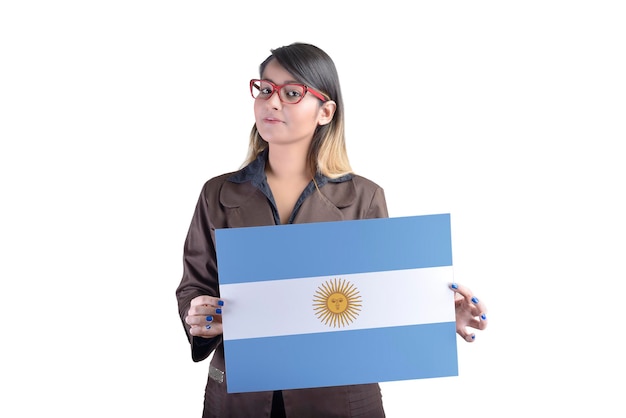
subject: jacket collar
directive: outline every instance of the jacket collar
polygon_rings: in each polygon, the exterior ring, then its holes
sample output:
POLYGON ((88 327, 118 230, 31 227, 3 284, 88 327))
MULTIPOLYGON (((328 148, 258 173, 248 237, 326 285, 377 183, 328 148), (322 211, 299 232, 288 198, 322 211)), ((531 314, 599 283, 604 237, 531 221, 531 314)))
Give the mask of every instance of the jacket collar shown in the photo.
MULTIPOLYGON (((275 206, 265 173, 265 167, 270 149, 266 148, 249 164, 231 175, 220 192, 220 201, 225 207, 234 208, 243 206, 259 191, 265 195, 268 199, 275 206), (249 187, 236 187, 240 185, 249 187)), ((329 178, 318 172, 315 176, 315 182, 311 182, 304 191, 300 199, 300 204, 316 191, 315 183, 326 199, 338 208, 346 207, 352 204, 356 198, 356 191, 352 181, 353 175, 347 174, 338 178, 329 178)))

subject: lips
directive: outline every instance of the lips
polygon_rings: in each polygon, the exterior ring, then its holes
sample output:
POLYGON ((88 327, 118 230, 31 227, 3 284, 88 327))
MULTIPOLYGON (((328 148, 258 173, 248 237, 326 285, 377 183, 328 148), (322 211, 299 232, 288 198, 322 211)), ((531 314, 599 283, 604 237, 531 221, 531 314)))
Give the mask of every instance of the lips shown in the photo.
POLYGON ((284 123, 283 121, 277 118, 271 117, 264 117, 263 120, 263 122, 271 124, 277 124, 284 123))

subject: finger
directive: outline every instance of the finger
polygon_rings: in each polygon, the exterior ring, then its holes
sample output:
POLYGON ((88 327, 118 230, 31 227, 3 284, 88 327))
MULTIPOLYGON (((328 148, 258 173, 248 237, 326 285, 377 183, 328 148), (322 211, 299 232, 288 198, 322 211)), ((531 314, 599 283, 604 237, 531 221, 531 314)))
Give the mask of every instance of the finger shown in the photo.
MULTIPOLYGON (((458 301, 464 300, 471 305, 473 301, 474 296, 470 289, 464 286, 457 283, 450 283, 449 288, 455 292, 455 302, 460 302, 458 301)), ((476 303, 479 303, 479 301, 476 297, 476 303)))
POLYGON ((216 297, 205 295, 200 295, 202 296, 198 296, 191 300, 190 305, 191 306, 202 306, 202 305, 218 307, 216 306, 223 306, 224 302, 220 299, 216 297))
POLYGON ((222 307, 225 303, 223 301, 216 298, 215 299, 214 303, 210 304, 192 304, 188 312, 188 315, 209 315, 213 314, 222 315, 222 307))
POLYGON ((474 296, 474 295, 471 290, 467 287, 457 283, 452 283, 448 286, 458 294, 462 296, 469 302, 474 302, 472 303, 476 304, 480 302, 478 298, 474 296))
POLYGON ((460 295, 469 303, 476 308, 477 313, 486 313, 487 309, 485 303, 481 301, 478 297, 474 295, 470 289, 464 286, 457 283, 451 283, 449 286, 451 290, 455 291, 459 295, 460 295))
POLYGON ((189 315, 185 318, 185 322, 190 325, 199 325, 203 326, 211 323, 218 319, 221 324, 221 315, 214 315, 208 314, 210 315, 189 315))
POLYGON ((212 338, 219 335, 223 333, 222 323, 217 323, 203 326, 197 325, 191 326, 189 332, 192 336, 208 338, 212 338))
POLYGON ((468 321, 466 325, 472 328, 480 330, 484 330, 487 326, 487 318, 485 314, 481 314, 480 316, 471 318, 468 321))
POLYGON ((484 314, 486 315, 487 310, 484 302, 473 294, 470 300, 476 311, 480 313, 480 314, 484 314))
POLYGON ((469 303, 464 299, 462 299, 456 303, 457 314, 463 311, 466 313, 462 315, 467 319, 467 324, 465 324, 477 329, 482 330, 486 328, 488 323, 486 311, 479 309, 483 307, 476 297, 472 297, 469 303))
POLYGON ((481 330, 482 330, 486 329, 488 324, 487 315, 484 313, 482 313, 479 317, 478 329, 481 330))
POLYGON ((466 287, 460 284, 456 283, 450 283, 449 285, 450 289, 466 298, 471 298, 472 294, 472 292, 466 287))
POLYGON ((206 295, 202 295, 196 297, 191 300, 190 305, 191 306, 206 305, 210 305, 214 304, 214 302, 215 298, 211 296, 206 295))
POLYGON ((466 342, 474 342, 475 338, 475 334, 467 331, 464 326, 460 328, 457 328, 457 334, 463 338, 466 342))

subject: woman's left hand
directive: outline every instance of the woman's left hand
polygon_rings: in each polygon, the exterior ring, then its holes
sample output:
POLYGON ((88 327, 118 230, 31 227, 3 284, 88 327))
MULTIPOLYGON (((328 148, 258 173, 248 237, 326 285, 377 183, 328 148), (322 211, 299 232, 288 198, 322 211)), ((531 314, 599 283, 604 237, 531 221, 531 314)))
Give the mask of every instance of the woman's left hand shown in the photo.
POLYGON ((466 287, 455 283, 451 283, 449 288, 455 292, 456 331, 466 342, 473 342, 475 339, 475 333, 468 331, 468 327, 480 330, 484 330, 487 326, 486 306, 480 299, 473 295, 471 291, 466 287))

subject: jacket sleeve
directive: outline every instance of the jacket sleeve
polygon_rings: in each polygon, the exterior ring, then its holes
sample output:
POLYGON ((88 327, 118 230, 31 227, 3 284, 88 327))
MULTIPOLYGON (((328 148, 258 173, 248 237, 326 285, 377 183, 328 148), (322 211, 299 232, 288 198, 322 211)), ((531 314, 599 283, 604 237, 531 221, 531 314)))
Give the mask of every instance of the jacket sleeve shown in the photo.
POLYGON ((180 283, 176 290, 179 313, 184 329, 191 346, 191 353, 193 361, 205 360, 222 341, 222 335, 211 339, 199 337, 194 337, 189 334, 189 327, 185 322, 191 300, 198 296, 205 295, 219 297, 219 291, 215 244, 215 229, 209 216, 208 195, 208 181, 203 188, 196 206, 184 245, 183 258, 183 275, 180 283))

